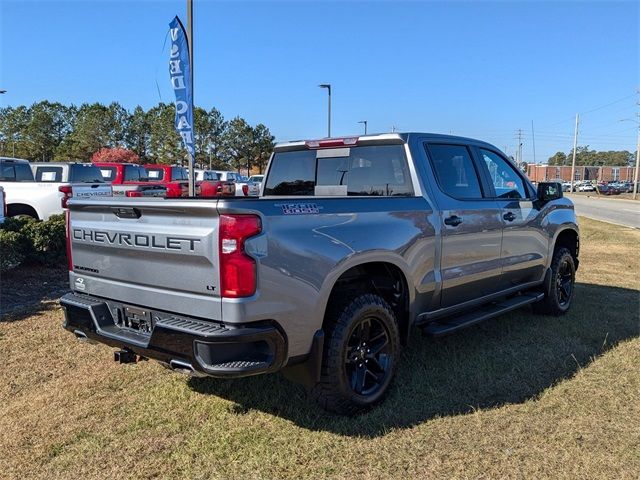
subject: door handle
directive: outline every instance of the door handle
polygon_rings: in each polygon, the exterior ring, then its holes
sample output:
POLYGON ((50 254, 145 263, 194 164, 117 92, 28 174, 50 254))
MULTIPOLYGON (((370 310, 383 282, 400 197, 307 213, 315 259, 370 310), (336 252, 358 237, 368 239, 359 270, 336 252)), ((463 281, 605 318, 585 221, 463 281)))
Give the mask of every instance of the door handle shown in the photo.
POLYGON ((503 215, 503 219, 510 222, 514 221, 517 217, 516 216, 513 212, 508 212, 503 215))
POLYGON ((455 227, 462 223, 463 221, 462 217, 459 217, 455 215, 450 216, 444 219, 444 223, 447 225, 455 227))

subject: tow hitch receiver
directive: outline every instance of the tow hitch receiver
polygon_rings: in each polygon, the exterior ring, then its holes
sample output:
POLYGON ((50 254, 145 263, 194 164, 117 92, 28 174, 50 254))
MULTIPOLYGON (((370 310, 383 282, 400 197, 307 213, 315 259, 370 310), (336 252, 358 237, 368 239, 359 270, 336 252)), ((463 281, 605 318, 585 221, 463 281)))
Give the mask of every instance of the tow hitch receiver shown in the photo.
POLYGON ((129 350, 119 350, 114 352, 114 361, 119 362, 120 364, 137 363, 137 355, 133 352, 129 350))

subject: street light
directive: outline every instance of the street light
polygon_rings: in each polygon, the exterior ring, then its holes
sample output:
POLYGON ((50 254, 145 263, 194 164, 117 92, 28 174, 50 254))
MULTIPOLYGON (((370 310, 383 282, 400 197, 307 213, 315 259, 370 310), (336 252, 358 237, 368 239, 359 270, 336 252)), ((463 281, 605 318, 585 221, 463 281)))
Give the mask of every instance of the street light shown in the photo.
POLYGON ((331 85, 329 84, 320 84, 319 87, 322 88, 326 88, 328 91, 328 138, 332 137, 331 136, 331 85))
POLYGON ((5 90, 0 90, 0 94, 4 94, 8 91, 5 90))
MULTIPOLYGON (((632 119, 623 119, 619 121, 630 121, 634 122, 638 124, 638 128, 636 150, 636 161, 634 177, 633 197, 634 201, 637 197, 638 185, 638 181, 640 166, 640 120, 632 119)), ((639 119, 640 118, 640 114, 638 114, 639 119)))
POLYGON ((367 120, 362 120, 364 121, 360 121, 357 123, 364 124, 364 134, 367 135, 367 124, 368 124, 367 120))

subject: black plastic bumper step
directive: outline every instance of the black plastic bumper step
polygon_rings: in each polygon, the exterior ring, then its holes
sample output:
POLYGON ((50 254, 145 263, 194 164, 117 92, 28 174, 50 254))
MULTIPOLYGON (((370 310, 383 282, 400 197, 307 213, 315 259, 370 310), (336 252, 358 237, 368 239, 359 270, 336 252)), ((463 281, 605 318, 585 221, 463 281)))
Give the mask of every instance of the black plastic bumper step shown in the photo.
POLYGON ((543 299, 544 295, 542 292, 537 294, 524 294, 509 298, 500 302, 491 304, 481 307, 474 311, 455 317, 433 321, 422 326, 424 334, 435 337, 446 335, 510 311, 543 299))

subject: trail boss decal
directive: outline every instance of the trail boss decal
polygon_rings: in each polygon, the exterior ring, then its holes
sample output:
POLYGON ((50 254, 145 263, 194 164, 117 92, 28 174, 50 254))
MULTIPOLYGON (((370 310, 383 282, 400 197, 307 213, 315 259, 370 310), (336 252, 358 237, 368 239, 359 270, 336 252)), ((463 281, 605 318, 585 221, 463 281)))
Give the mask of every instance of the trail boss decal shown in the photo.
POLYGON ((284 215, 297 215, 312 214, 316 214, 320 213, 320 208, 317 204, 313 203, 289 203, 285 204, 276 204, 276 206, 280 206, 284 215))

